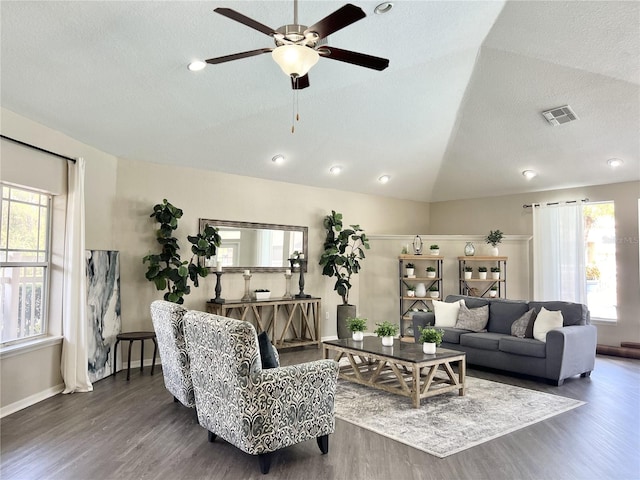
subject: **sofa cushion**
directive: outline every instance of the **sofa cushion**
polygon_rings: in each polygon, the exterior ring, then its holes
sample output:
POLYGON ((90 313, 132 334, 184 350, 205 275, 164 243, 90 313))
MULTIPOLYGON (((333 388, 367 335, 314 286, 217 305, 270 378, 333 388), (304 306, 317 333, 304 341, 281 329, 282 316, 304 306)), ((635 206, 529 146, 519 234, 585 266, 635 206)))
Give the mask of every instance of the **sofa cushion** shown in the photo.
POLYGON ((504 337, 504 334, 486 332, 484 333, 467 333, 460 336, 460 345, 486 350, 498 350, 500 339, 504 337))
POLYGON ((534 338, 543 342, 546 342, 547 332, 555 328, 559 328, 563 326, 563 316, 561 311, 550 311, 543 307, 542 307, 535 320, 533 332, 534 338))
POLYGON ((461 302, 459 301, 452 303, 443 302, 441 301, 433 300, 432 303, 435 316, 435 327, 455 327, 461 302))
POLYGON ((444 333, 443 338, 443 342, 454 344, 459 344, 461 335, 469 333, 469 330, 454 328, 443 328, 444 333))
POLYGON ((278 361, 275 356, 272 344, 266 331, 262 331, 258 336, 258 343, 262 365, 263 369, 275 368, 279 366, 278 361))
POLYGON ((526 328, 525 334, 525 338, 533 338, 533 329, 535 322, 539 309, 533 308, 533 307, 529 309, 533 311, 533 312, 529 320, 529 322, 526 328))
POLYGON ((479 297, 474 297, 459 295, 448 295, 446 298, 446 302, 451 303, 461 300, 463 300, 468 308, 476 308, 484 306, 489 304, 489 300, 479 297))
POLYGON ((499 341, 499 350, 504 352, 527 356, 542 358, 546 358, 546 343, 534 339, 511 337, 504 336, 499 341))
POLYGON ((511 324, 529 310, 529 308, 526 302, 522 301, 496 300, 489 303, 489 308, 490 312, 489 316, 489 320, 487 328, 489 332, 511 335, 511 324))
POLYGON ((455 328, 477 332, 485 331, 489 316, 489 306, 485 305, 480 307, 471 309, 466 306, 466 300, 461 300, 460 308, 458 312, 457 322, 456 320, 455 328))
POLYGON ((522 338, 526 338, 526 331, 531 320, 532 315, 535 313, 535 309, 531 309, 526 312, 511 325, 511 335, 517 337, 522 338))
POLYGON ((563 326, 578 325, 585 325, 590 324, 589 311, 586 305, 577 303, 557 301, 535 302, 531 301, 528 306, 535 308, 538 314, 543 307, 550 311, 561 311, 563 318, 563 326))

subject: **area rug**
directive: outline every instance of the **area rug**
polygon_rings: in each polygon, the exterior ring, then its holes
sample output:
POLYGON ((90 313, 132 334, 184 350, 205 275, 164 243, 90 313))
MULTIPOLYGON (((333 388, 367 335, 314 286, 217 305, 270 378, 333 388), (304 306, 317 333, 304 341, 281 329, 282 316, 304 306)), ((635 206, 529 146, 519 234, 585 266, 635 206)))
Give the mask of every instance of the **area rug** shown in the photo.
POLYGON ((441 458, 451 455, 583 405, 582 401, 467 376, 466 381, 467 386, 465 396, 458 396, 457 391, 434 396, 422 400, 420 409, 413 409, 411 399, 342 380, 338 382, 335 404, 336 417, 441 458))

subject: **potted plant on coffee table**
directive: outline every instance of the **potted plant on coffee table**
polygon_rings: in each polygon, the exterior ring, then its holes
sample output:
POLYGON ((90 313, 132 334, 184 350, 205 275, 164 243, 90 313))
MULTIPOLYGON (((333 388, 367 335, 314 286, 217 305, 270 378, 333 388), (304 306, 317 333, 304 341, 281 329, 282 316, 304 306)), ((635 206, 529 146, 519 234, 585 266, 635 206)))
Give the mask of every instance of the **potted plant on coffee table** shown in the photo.
POLYGON ((346 323, 347 327, 352 333, 352 339, 355 341, 363 341, 363 332, 366 331, 367 325, 367 319, 358 317, 351 317, 346 319, 346 323))
POLYGON ((423 344, 423 353, 428 354, 436 354, 436 347, 441 344, 444 333, 444 330, 431 327, 427 327, 425 328, 419 327, 420 336, 420 340, 423 344))
POLYGON ((381 322, 383 323, 376 323, 377 327, 373 332, 379 337, 381 337, 382 345, 385 346, 393 346, 394 338, 398 333, 399 329, 399 325, 386 321, 381 322))

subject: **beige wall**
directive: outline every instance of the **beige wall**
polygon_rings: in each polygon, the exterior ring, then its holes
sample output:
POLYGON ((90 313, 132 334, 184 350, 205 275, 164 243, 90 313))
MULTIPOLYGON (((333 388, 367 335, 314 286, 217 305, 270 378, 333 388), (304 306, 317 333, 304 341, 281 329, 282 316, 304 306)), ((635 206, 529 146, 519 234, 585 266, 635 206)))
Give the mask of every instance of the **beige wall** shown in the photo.
POLYGON ((640 182, 629 182, 617 184, 594 186, 481 199, 431 203, 430 234, 487 234, 489 230, 498 228, 507 234, 532 235, 531 208, 523 209, 523 204, 539 203, 586 199, 594 202, 603 201, 614 201, 616 222, 616 260, 618 291, 618 322, 614 324, 598 324, 598 343, 608 345, 619 345, 621 341, 640 342, 640 289, 638 203, 640 196, 640 182))

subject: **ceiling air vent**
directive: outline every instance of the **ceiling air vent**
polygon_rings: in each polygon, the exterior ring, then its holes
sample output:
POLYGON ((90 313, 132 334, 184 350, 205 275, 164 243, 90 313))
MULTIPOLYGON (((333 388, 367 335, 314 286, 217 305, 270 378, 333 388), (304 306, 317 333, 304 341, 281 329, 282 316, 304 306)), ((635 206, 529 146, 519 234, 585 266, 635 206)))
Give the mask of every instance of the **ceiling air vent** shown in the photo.
POLYGON ((547 111, 541 112, 546 119, 552 126, 556 126, 570 122, 578 119, 577 115, 573 111, 570 106, 566 105, 565 106, 557 107, 553 109, 547 111))

